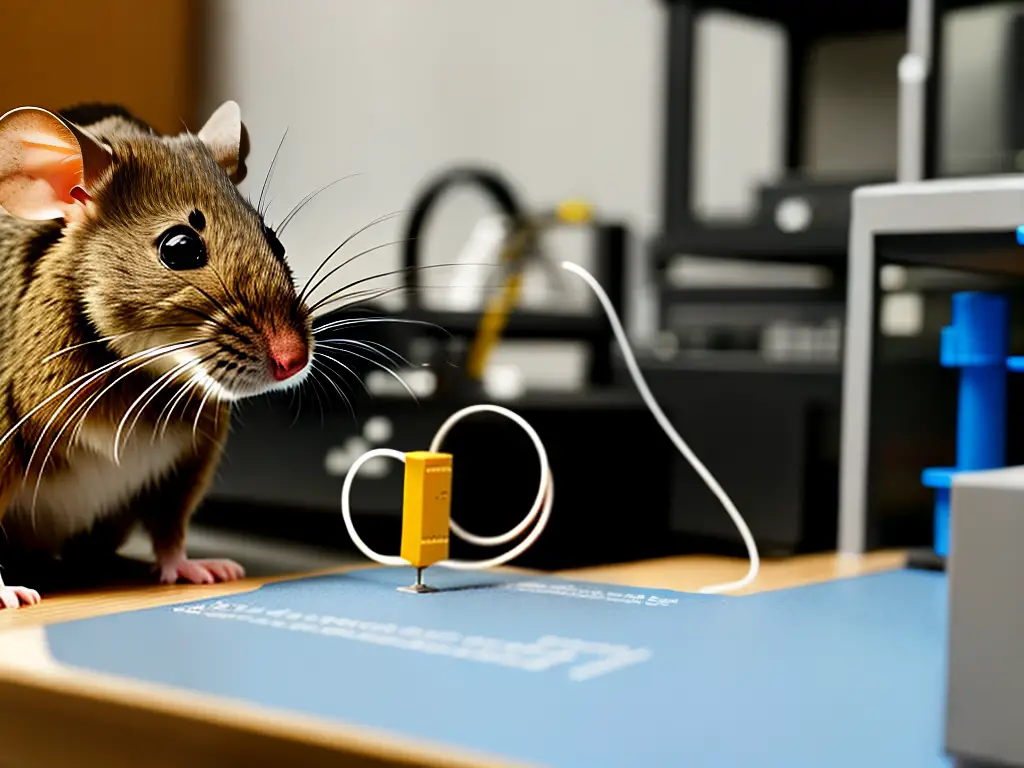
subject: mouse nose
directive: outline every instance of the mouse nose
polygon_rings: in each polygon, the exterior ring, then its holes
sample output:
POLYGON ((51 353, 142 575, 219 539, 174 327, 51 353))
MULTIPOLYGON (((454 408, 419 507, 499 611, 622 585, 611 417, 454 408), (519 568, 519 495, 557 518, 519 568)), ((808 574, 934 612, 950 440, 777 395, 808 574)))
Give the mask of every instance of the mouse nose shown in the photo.
POLYGON ((269 353, 271 373, 277 381, 285 381, 302 371, 308 362, 309 352, 307 342, 295 332, 268 334, 267 338, 269 353))

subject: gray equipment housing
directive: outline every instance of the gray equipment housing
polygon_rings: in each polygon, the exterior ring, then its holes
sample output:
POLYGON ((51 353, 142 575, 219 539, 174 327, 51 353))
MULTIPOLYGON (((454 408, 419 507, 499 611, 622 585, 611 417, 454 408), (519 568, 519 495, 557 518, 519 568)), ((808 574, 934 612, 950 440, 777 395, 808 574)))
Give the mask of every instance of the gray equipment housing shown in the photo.
POLYGON ((1024 540, 1024 467, 1018 466, 956 476, 952 490, 951 551, 948 563, 949 612, 945 747, 962 768, 989 766, 1024 766, 1024 604, 1019 589, 1024 580, 1024 562, 1021 545, 1024 540))

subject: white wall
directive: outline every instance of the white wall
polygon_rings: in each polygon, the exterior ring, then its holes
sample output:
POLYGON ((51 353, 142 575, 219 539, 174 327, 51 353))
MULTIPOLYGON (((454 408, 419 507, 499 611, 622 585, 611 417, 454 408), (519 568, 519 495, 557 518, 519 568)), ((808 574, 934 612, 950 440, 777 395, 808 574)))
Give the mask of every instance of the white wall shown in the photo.
MULTIPOLYGON (((659 188, 655 170, 660 152, 660 71, 663 31, 660 5, 652 0, 527 0, 499 5, 478 0, 220 0, 212 4, 214 34, 206 111, 225 97, 238 99, 254 140, 248 187, 255 195, 282 131, 290 129, 271 187, 278 216, 316 186, 348 173, 363 173, 326 193, 287 231, 286 243, 302 276, 345 234, 380 215, 408 206, 426 178, 455 162, 482 162, 497 166, 518 184, 528 204, 542 206, 568 196, 585 196, 600 209, 625 218, 642 233, 654 228, 659 188)), ((426 257, 432 261, 450 261, 483 205, 467 194, 445 210, 443 231, 432 234, 426 257)), ((390 247, 343 271, 351 279, 394 265, 399 250, 390 247)), ((359 242, 372 246, 401 235, 396 224, 369 231, 359 242)))
MULTIPOLYGON (((661 0, 346 0, 219 0, 208 4, 213 18, 206 100, 207 112, 224 98, 238 99, 254 140, 247 187, 255 197, 281 134, 290 129, 271 187, 272 221, 315 187, 346 174, 363 173, 326 193, 287 230, 285 241, 302 278, 338 240, 379 215, 407 207, 426 177, 456 162, 484 162, 497 166, 518 184, 528 204, 542 206, 568 196, 583 195, 604 211, 628 221, 640 246, 658 228, 660 211, 665 10, 661 0)), ((782 50, 778 40, 749 24, 718 16, 701 25, 698 43, 696 204, 703 214, 732 216, 750 213, 753 179, 770 179, 778 172, 781 143, 778 109, 782 50)), ((811 116, 815 162, 827 169, 856 167, 894 131, 894 124, 865 113, 866 93, 895 74, 877 68, 869 85, 831 100, 828 116, 811 116)), ((468 194, 444 209, 444 225, 431 234, 428 261, 451 261, 483 206, 468 194)), ((653 306, 643 293, 641 259, 632 260, 633 307, 628 324, 642 335, 651 328, 653 306)), ((395 267, 399 250, 388 247, 345 269, 340 277, 350 280, 395 267)), ((814 88, 851 70, 849 52, 823 57, 814 88)), ((362 235, 357 242, 367 247, 401 237, 397 221, 362 235)), ((564 243, 570 258, 585 251, 580 242, 564 243)), ((438 272, 428 281, 441 286, 449 275, 438 272)))

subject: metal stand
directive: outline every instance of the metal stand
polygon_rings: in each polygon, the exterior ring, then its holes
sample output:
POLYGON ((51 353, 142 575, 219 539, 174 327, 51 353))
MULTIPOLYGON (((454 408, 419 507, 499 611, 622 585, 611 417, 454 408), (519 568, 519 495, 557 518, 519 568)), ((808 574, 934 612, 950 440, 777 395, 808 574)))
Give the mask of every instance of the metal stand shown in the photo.
POLYGON ((438 592, 438 589, 425 584, 423 580, 423 573, 424 569, 418 567, 416 577, 416 581, 414 584, 407 587, 399 587, 397 591, 419 594, 438 592))
POLYGON ((877 503, 877 474, 884 469, 877 452, 879 430, 884 426, 875 407, 878 399, 879 272, 884 263, 945 267, 969 272, 1021 276, 1024 272, 1014 235, 1024 208, 1024 179, 1013 176, 942 180, 862 187, 854 194, 850 244, 841 434, 839 550, 845 553, 862 553, 880 545, 877 503))

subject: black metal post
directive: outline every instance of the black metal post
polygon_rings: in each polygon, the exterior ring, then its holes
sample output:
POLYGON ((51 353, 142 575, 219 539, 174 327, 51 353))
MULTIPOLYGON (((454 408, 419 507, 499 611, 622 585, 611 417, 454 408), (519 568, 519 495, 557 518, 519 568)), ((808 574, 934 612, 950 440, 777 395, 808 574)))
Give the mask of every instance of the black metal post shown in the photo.
POLYGON ((692 218, 691 206, 693 129, 693 84, 695 9, 691 2, 668 2, 666 94, 665 136, 663 140, 665 152, 663 187, 663 209, 661 229, 665 233, 686 229, 692 218))
POLYGON ((943 19, 948 6, 948 0, 932 0, 930 69, 927 77, 926 88, 923 179, 935 179, 939 174, 940 143, 941 83, 943 72, 943 19))
POLYGON ((792 175, 802 170, 805 156, 805 129, 807 94, 807 77, 809 46, 809 38, 805 30, 798 26, 791 26, 788 31, 786 73, 786 90, 785 146, 784 165, 788 173, 792 175))
MULTIPOLYGON (((603 222, 595 227, 595 266, 601 283, 607 293, 616 313, 621 317, 624 313, 626 289, 625 282, 625 264, 629 239, 627 227, 620 223, 603 222)), ((607 321, 604 325, 605 332, 594 338, 591 349, 588 378, 591 385, 600 387, 610 385, 613 380, 613 349, 614 341, 610 325, 607 321)))

